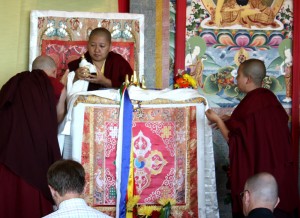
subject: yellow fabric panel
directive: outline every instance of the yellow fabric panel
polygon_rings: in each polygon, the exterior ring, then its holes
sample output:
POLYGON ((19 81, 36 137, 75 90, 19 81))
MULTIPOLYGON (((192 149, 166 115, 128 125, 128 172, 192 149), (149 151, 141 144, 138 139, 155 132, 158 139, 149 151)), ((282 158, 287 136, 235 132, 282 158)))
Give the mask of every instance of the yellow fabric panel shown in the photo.
POLYGON ((118 12, 118 0, 101 0, 97 1, 93 0, 53 0, 49 1, 41 0, 11 1, 0 0, 1 7, 0 8, 0 28, 1 32, 0 49, 0 88, 11 77, 17 73, 28 70, 29 48, 30 16, 30 10, 49 10, 72 11, 95 12, 118 12))

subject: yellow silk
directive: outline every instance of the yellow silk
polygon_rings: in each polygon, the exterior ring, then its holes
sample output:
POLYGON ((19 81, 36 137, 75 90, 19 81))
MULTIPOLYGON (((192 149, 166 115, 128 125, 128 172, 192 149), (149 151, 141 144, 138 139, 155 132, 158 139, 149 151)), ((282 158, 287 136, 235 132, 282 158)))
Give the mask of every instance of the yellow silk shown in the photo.
MULTIPOLYGON (((133 139, 131 143, 130 161, 129 177, 128 182, 127 193, 127 197, 128 199, 132 197, 133 197, 134 193, 133 190, 134 192, 134 157, 133 152, 134 148, 133 143, 133 139)), ((126 211, 126 218, 132 218, 133 216, 133 212, 131 211, 126 211)))

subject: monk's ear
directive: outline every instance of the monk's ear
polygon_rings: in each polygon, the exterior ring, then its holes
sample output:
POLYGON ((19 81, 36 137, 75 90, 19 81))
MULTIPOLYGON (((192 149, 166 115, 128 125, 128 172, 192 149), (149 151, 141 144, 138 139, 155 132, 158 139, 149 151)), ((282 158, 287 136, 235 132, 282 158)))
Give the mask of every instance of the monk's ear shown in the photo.
POLYGON ((280 201, 280 200, 279 196, 277 199, 277 203, 275 204, 274 209, 276 208, 280 201))
POLYGON ((53 77, 56 78, 57 78, 57 68, 53 70, 53 77))
POLYGON ((245 191, 244 196, 244 201, 247 206, 251 205, 250 204, 251 199, 250 198, 250 193, 247 189, 247 191, 245 191))
POLYGON ((253 82, 253 80, 251 76, 248 76, 247 79, 246 84, 249 84, 253 82))

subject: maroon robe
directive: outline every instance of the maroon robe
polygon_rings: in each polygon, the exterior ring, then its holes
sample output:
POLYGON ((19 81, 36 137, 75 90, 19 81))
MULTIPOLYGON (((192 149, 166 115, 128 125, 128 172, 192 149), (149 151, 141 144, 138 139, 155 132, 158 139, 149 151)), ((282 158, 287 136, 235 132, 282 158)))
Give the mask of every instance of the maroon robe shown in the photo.
POLYGON ((51 77, 47 77, 49 78, 54 91, 55 99, 55 104, 57 105, 58 102, 60 98, 62 90, 63 90, 64 86, 57 78, 51 77))
POLYGON ((0 198, 0 207, 5 207, 0 209, 0 217, 16 217, 17 210, 28 211, 17 217, 40 217, 49 213, 49 209, 53 202, 47 183, 47 170, 52 163, 61 158, 57 137, 57 119, 54 90, 48 77, 42 70, 35 70, 31 72, 23 72, 18 74, 13 77, 1 88, 0 95, 0 171, 1 175, 0 198), (6 194, 12 189, 16 189, 8 199, 6 194), (30 189, 34 189, 37 191, 25 197, 30 189), (32 201, 31 211, 26 208, 32 201), (7 180, 2 178, 6 175, 7 180))
MULTIPOLYGON (((112 88, 120 88, 124 81, 125 81, 126 75, 127 74, 130 80, 132 73, 133 75, 133 71, 129 63, 119 54, 111 51, 112 52, 109 52, 105 62, 104 72, 104 76, 112 81, 112 88)), ((81 58, 78 59, 73 61, 71 61, 68 65, 68 67, 70 71, 77 71, 75 70, 79 68, 79 63, 81 62, 81 58)), ((92 83, 90 82, 88 87, 88 91, 97 90, 105 87, 99 84, 92 83)), ((86 54, 85 52, 85 57, 88 62, 92 63, 92 59, 88 52, 86 54)))
POLYGON ((298 201, 297 174, 297 166, 293 161, 292 148, 288 123, 288 116, 285 110, 275 96, 269 89, 259 88, 248 93, 233 112, 231 117, 226 123, 229 130, 229 153, 231 176, 232 213, 238 213, 242 214, 242 204, 239 193, 243 191, 246 180, 253 175, 260 172, 269 172, 275 177, 278 183, 280 201, 278 208, 284 211, 289 212, 296 208, 298 201))

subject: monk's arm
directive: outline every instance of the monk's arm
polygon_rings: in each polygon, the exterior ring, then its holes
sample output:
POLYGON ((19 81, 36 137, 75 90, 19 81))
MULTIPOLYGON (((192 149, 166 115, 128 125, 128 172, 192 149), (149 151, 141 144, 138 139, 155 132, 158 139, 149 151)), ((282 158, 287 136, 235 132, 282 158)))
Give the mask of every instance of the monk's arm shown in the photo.
POLYGON ((226 141, 228 142, 229 138, 229 130, 226 125, 222 118, 221 117, 217 115, 217 113, 210 109, 208 109, 205 113, 207 118, 211 123, 212 124, 216 125, 218 129, 220 129, 221 132, 226 141))
POLYGON ((61 93, 60 98, 58 102, 56 107, 57 113, 57 120, 59 124, 64 118, 66 111, 66 99, 67 93, 66 88, 63 88, 63 89, 61 93))
POLYGON ((223 136, 228 143, 229 137, 229 131, 227 127, 222 119, 219 119, 216 123, 216 124, 220 130, 223 136))

